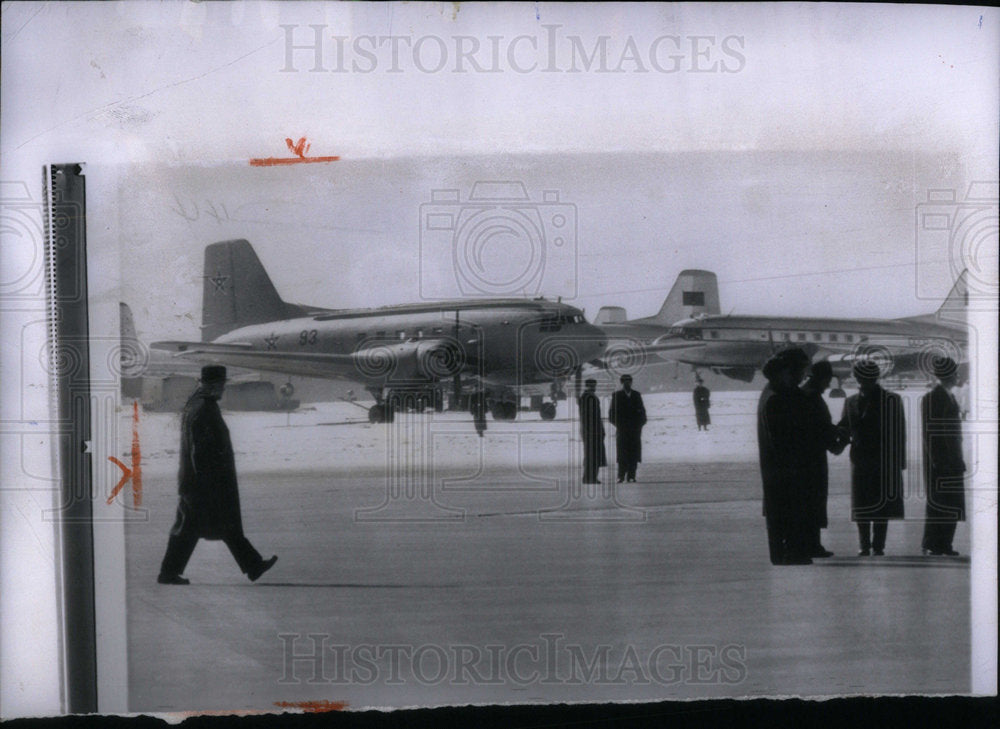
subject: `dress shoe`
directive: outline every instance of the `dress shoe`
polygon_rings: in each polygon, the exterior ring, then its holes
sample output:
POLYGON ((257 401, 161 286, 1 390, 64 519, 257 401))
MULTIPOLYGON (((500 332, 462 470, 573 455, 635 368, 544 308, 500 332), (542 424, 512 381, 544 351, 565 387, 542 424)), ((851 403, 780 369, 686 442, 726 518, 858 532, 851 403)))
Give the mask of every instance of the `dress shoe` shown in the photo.
POLYGON ((956 551, 949 547, 949 548, 942 550, 939 554, 947 556, 959 556, 960 553, 956 551))
POLYGON ((625 479, 623 478, 625 477, 620 477, 617 479, 617 483, 623 483, 625 479))
POLYGON ((871 552, 870 553, 870 549, 862 549, 858 552, 857 556, 861 557, 865 557, 870 556, 871 552))
POLYGON ((884 550, 880 549, 874 549, 873 552, 873 556, 884 556, 884 550))
POLYGON ((826 558, 834 556, 834 552, 826 550, 823 546, 819 546, 810 553, 810 557, 815 558, 826 558))
POLYGON ((161 573, 157 579, 158 584, 181 585, 189 585, 191 581, 178 575, 169 575, 161 573))
POLYGON ((248 577, 252 582, 258 579, 275 564, 278 558, 275 554, 274 556, 267 560, 263 560, 257 565, 249 570, 247 574, 248 577))

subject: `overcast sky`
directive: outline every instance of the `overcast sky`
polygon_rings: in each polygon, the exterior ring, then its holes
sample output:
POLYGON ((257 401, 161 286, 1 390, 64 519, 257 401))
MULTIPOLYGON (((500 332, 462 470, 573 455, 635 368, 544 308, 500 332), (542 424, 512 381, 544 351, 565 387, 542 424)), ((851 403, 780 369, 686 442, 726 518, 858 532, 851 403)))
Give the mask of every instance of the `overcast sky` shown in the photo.
MULTIPOLYGON (((954 188, 960 202, 970 181, 997 178, 998 12, 985 8, 828 5, 577 5, 138 3, 100 5, 15 3, 3 6, 2 160, 6 179, 36 180, 41 162, 88 161, 91 245, 133 247, 121 298, 132 298, 140 329, 181 337, 200 313, 201 249, 214 240, 242 236, 254 243, 285 299, 326 306, 371 306, 415 300, 456 287, 451 270, 432 282, 418 274, 447 265, 452 238, 422 229, 433 189, 458 188, 460 208, 476 180, 521 180, 534 203, 553 190, 577 227, 558 251, 544 222, 545 271, 519 294, 562 296, 594 314, 601 304, 623 304, 633 317, 654 313, 679 270, 693 266, 718 272, 723 309, 743 313, 903 317, 934 309, 963 261, 946 240, 917 231, 917 212, 933 188, 954 188), (290 156, 284 138, 308 138, 308 156, 339 155, 340 162, 273 168, 249 167, 250 157, 290 156), (229 216, 221 222, 209 211, 213 202, 229 216)), ((515 240, 498 238, 486 254, 485 266, 520 266, 515 240)), ((996 264, 995 243, 978 251, 996 264)), ((556 211, 542 205, 534 221, 556 211)))

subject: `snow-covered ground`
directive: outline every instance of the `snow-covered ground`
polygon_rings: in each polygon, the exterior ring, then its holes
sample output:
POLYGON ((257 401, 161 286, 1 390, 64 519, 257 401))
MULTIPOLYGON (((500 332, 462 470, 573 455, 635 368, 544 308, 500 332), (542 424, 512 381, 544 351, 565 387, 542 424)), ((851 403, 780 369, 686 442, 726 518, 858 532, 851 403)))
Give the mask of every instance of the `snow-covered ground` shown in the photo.
MULTIPOLYGON (((481 455, 489 463, 499 466, 520 463, 560 465, 568 460, 577 464, 580 443, 575 404, 560 401, 555 421, 542 421, 537 413, 521 412, 516 421, 498 422, 489 418, 485 439, 477 438, 470 414, 462 412, 398 414, 394 425, 368 423, 365 403, 331 402, 309 404, 292 413, 224 412, 236 453, 237 467, 241 473, 279 471, 288 466, 308 470, 355 468, 365 470, 384 467, 390 446, 400 452, 413 448, 431 454, 435 465, 460 465, 481 455)), ((649 421, 643 432, 644 462, 726 462, 754 460, 757 456, 755 411, 758 394, 754 392, 721 392, 713 394, 710 431, 697 431, 690 393, 657 393, 644 395, 649 421)), ((176 470, 180 414, 142 412, 139 427, 143 468, 150 473, 176 470)), ((122 438, 131 434, 130 409, 122 412, 122 438)), ((614 452, 614 428, 606 423, 608 457, 614 452)), ((833 401, 832 410, 839 415, 839 401, 833 401)), ((603 411, 607 412, 608 399, 604 398, 603 411)), ((131 447, 125 441, 123 452, 131 447)))

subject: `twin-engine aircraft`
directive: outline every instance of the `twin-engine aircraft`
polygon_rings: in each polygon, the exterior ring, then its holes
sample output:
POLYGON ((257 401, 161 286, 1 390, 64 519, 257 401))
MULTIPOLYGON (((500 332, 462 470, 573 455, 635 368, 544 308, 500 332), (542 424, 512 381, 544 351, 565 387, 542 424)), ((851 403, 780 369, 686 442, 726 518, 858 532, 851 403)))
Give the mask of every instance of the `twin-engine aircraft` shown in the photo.
POLYGON ((371 422, 389 421, 400 406, 443 408, 444 393, 450 390, 453 407, 460 407, 470 394, 482 394, 495 419, 515 419, 522 391, 531 395, 531 407, 546 421, 555 417, 557 400, 564 398, 563 384, 568 377, 579 376, 581 366, 603 354, 607 339, 602 330, 586 322, 580 309, 543 299, 479 299, 422 303, 367 309, 334 310, 288 303, 281 299, 249 242, 236 240, 210 244, 205 251, 202 323, 202 342, 166 341, 153 343, 152 348, 170 351, 180 358, 302 376, 345 379, 362 383, 376 399, 368 414, 371 422))
MULTIPOLYGON (((716 275, 707 271, 685 270, 678 277, 659 315, 629 321, 620 307, 603 307, 595 321, 607 334, 610 342, 604 359, 611 359, 623 352, 651 353, 666 359, 709 370, 745 382, 751 382, 756 373, 775 352, 790 347, 801 347, 814 361, 828 359, 838 380, 847 377, 855 360, 863 358, 877 361, 883 374, 915 373, 930 377, 934 357, 947 355, 966 368, 968 360, 968 330, 965 317, 968 299, 967 271, 962 273, 936 313, 900 319, 866 319, 721 315, 716 275)), ((833 397, 845 395, 839 386, 830 392, 833 397)))

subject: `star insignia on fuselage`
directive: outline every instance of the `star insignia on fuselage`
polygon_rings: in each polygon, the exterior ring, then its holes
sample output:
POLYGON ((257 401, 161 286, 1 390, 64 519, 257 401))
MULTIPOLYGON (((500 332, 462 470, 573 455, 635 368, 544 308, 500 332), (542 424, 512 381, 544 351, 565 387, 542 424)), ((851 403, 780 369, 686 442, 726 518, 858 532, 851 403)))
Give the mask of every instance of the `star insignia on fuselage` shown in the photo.
POLYGON ((222 275, 221 272, 217 272, 214 277, 206 277, 214 285, 213 294, 226 294, 226 284, 230 277, 222 275))
POLYGON ((279 337, 273 333, 264 339, 266 346, 267 350, 275 350, 279 337))

